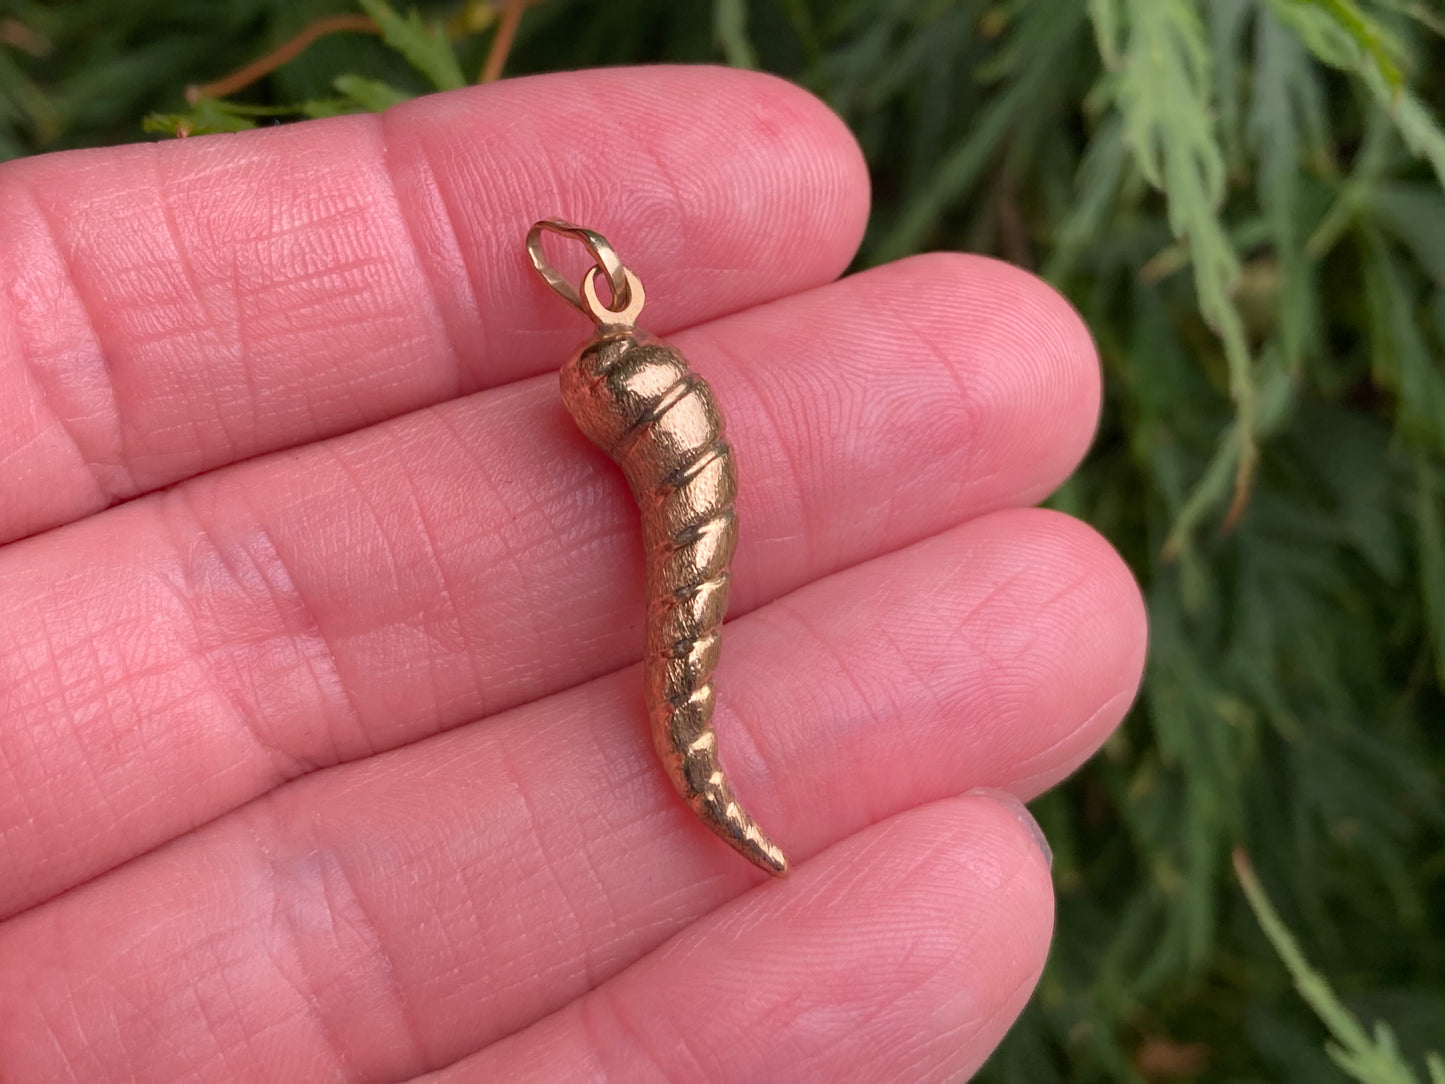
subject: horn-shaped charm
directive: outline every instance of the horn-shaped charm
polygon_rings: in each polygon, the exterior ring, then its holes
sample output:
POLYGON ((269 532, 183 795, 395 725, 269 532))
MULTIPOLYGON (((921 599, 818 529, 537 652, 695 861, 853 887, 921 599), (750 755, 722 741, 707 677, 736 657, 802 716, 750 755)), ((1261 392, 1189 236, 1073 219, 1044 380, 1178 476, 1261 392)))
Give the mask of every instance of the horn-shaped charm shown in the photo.
POLYGON ((731 452, 724 440, 722 416, 710 389, 675 349, 636 330, 636 321, 645 300, 641 284, 600 235, 556 219, 535 223, 526 241, 535 268, 556 292, 594 321, 598 329, 561 370, 562 400, 581 430, 622 468, 640 509, 646 565, 645 697, 655 746, 676 789, 708 827, 751 861, 776 875, 787 871, 786 858, 737 802, 720 765, 715 730, 713 680, 729 593, 729 566, 737 542, 736 477, 731 452), (576 290, 547 262, 540 245, 544 230, 582 241, 595 261, 576 290), (602 304, 595 289, 598 274, 609 280, 612 307, 602 304))

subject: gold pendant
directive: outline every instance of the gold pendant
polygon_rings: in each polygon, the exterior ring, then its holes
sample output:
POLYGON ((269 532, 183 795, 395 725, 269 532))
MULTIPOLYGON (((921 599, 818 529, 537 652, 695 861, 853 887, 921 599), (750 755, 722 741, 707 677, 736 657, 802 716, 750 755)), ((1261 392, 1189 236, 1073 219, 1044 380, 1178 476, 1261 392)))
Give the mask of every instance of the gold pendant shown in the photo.
POLYGON ((554 291, 597 324, 595 334, 577 350, 561 371, 562 400, 581 430, 622 468, 640 509, 646 562, 645 697, 655 746, 676 789, 708 827, 752 862, 774 874, 786 873, 787 859, 737 802, 720 765, 715 731, 713 682, 730 585, 729 565, 737 545, 736 476, 720 410, 707 383, 693 373, 679 351, 639 331, 635 325, 645 300, 642 285, 600 234, 557 219, 536 222, 526 237, 532 263, 554 291), (548 262, 540 245, 545 231, 581 241, 595 262, 582 279, 580 294, 548 262), (609 281, 613 308, 600 302, 595 282, 599 273, 609 281))

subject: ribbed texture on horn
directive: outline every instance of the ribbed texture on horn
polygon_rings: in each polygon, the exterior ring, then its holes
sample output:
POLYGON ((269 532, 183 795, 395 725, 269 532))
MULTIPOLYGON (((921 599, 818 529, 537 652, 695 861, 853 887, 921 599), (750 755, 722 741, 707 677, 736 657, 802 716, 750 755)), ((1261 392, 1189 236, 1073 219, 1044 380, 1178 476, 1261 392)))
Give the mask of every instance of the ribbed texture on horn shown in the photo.
POLYGON ((754 863, 776 874, 787 871, 786 858, 736 801, 719 761, 714 715, 714 679, 729 591, 729 566, 737 544, 736 477, 720 411, 708 387, 675 349, 632 332, 619 332, 590 343, 562 371, 563 401, 584 433, 621 465, 640 508, 646 557, 647 608, 645 662, 646 701, 655 745, 674 785, 699 817, 717 834, 754 863))

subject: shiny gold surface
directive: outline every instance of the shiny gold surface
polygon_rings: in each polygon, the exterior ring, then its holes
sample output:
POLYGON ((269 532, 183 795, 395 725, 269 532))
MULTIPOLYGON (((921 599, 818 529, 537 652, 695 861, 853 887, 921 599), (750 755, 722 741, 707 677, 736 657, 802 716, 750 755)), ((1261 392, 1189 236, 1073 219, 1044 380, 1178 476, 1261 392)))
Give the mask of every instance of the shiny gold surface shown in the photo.
POLYGON ((729 565, 737 543, 736 475, 720 409, 710 389, 675 349, 638 331, 634 325, 645 298, 640 283, 601 236, 554 218, 536 224, 528 236, 528 254, 550 286, 597 323, 597 331, 561 369, 562 400, 582 431, 621 466, 640 509, 646 566, 645 696, 655 746, 675 787, 699 817, 724 840, 760 867, 778 875, 787 871, 786 858, 739 805, 721 768, 715 729, 713 684, 729 590, 729 565), (549 265, 540 246, 544 230, 581 240, 596 261, 577 292, 549 265), (605 307, 597 297, 595 281, 599 274, 610 280, 615 308, 605 307))

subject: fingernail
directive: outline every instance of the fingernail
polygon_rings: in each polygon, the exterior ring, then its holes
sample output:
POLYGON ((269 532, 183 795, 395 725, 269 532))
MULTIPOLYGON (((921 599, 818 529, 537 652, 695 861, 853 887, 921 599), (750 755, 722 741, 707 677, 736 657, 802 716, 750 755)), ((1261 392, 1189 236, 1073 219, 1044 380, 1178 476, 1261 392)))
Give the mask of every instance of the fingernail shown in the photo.
POLYGON ((967 796, 973 796, 985 798, 1005 808, 1026 828, 1051 869, 1053 864, 1053 852, 1040 826, 1027 807, 1018 797, 1006 791, 992 788, 976 788, 967 792, 967 796))

